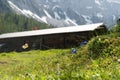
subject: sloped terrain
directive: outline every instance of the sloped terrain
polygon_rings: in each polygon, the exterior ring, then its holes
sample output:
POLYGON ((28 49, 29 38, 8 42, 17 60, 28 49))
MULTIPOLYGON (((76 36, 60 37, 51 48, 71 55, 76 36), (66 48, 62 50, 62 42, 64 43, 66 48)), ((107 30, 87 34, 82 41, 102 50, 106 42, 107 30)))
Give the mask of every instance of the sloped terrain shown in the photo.
POLYGON ((33 18, 39 21, 44 22, 48 24, 51 24, 58 27, 69 26, 76 25, 80 25, 94 23, 103 22, 108 25, 109 28, 111 26, 109 25, 114 25, 115 21, 120 17, 119 13, 120 13, 119 7, 120 7, 119 3, 120 4, 119 0, 73 0, 43 0, 23 0, 25 1, 17 0, 8 0, 8 3, 12 10, 19 14, 25 15, 25 16, 33 18))
POLYGON ((37 29, 41 29, 49 28, 53 27, 44 23, 39 22, 33 19, 25 17, 25 16, 14 14, 16 13, 2 13, 4 12, 0 13, 0 34, 4 33, 17 32, 24 31, 33 30, 34 27, 37 27, 37 29))
POLYGON ((7 13, 11 12, 10 6, 9 5, 7 1, 8 0, 0 0, 0 13, 3 12, 7 12, 7 13))
POLYGON ((115 24, 116 20, 119 19, 120 15, 119 16, 120 11, 119 9, 120 5, 118 4, 120 4, 119 0, 85 0, 68 0, 70 1, 62 0, 28 0, 0 0, 0 13, 3 12, 7 13, 12 12, 23 15, 27 17, 32 18, 38 21, 43 22, 47 24, 50 24, 56 27, 63 27, 68 26, 79 25, 95 23, 103 22, 110 27, 110 26, 115 24))
POLYGON ((0 79, 5 80, 7 79, 12 80, 54 80, 52 79, 59 80, 84 80, 119 80, 120 78, 120 35, 119 31, 118 33, 113 33, 106 35, 100 36, 93 38, 89 41, 87 45, 80 47, 78 47, 76 48, 77 52, 76 54, 71 53, 71 49, 67 49, 63 50, 64 49, 58 50, 53 50, 55 49, 42 51, 41 50, 24 52, 18 53, 14 52, 8 53, 1 53, 0 56, 0 79))

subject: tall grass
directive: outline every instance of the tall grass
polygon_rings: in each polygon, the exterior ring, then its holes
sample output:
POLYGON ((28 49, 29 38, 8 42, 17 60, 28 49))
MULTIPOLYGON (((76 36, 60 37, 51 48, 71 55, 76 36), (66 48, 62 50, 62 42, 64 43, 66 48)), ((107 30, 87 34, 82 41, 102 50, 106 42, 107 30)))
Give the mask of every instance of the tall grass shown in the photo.
POLYGON ((120 78, 120 64, 118 61, 119 58, 120 60, 120 39, 119 35, 113 34, 116 36, 111 35, 99 36, 94 38, 88 42, 88 44, 82 47, 78 47, 76 48, 77 52, 76 54, 72 54, 71 51, 71 49, 56 49, 42 51, 40 50, 17 53, 18 52, 4 53, 0 54, 0 79, 3 80, 119 80, 120 78))

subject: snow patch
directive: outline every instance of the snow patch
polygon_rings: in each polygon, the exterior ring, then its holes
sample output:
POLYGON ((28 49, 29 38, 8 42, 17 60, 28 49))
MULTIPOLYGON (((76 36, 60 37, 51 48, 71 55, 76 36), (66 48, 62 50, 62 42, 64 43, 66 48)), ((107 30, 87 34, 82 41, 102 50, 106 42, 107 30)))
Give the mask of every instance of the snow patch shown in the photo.
POLYGON ((32 12, 29 10, 24 9, 22 10, 15 5, 15 4, 10 1, 8 1, 9 4, 12 9, 13 9, 19 14, 25 15, 26 17, 30 17, 36 19, 36 20, 41 22, 41 21, 46 23, 48 22, 44 19, 46 18, 41 18, 36 14, 32 12))
POLYGON ((8 1, 9 4, 11 8, 15 10, 18 14, 21 13, 23 13, 22 10, 13 3, 10 1, 8 1))
POLYGON ((120 4, 120 1, 118 0, 106 0, 110 3, 115 3, 120 4))
POLYGON ((79 25, 75 23, 74 20, 69 19, 71 18, 66 18, 68 19, 65 19, 65 22, 69 24, 71 23, 75 25, 75 26, 79 25))
POLYGON ((53 0, 53 2, 60 2, 60 0, 53 0))
POLYGON ((47 17, 44 16, 40 19, 43 21, 46 23, 47 23, 47 17))
POLYGON ((44 11, 47 17, 52 18, 52 17, 44 8, 43 12, 44 11))
POLYGON ((49 9, 49 5, 43 5, 43 7, 49 9))
POLYGON ((54 10, 55 8, 59 8, 61 6, 56 5, 51 9, 54 10))
POLYGON ((25 15, 28 16, 32 16, 33 14, 31 11, 23 9, 24 10, 22 10, 25 15))
POLYGON ((80 13, 77 11, 75 11, 76 14, 80 16, 80 13))
POLYGON ((99 5, 101 5, 100 0, 95 0, 95 3, 99 5))
POLYGON ((101 6, 97 7, 102 10, 107 10, 107 8, 101 6))
POLYGON ((61 18, 56 11, 55 13, 54 11, 55 19, 61 19, 61 18))
POLYGON ((85 15, 82 15, 85 20, 87 23, 85 24, 89 24, 94 23, 92 22, 90 17, 85 15))
POLYGON ((71 20, 64 11, 65 18, 66 17, 65 21, 67 24, 71 24, 71 23, 76 26, 79 25, 74 21, 76 20, 71 20))
POLYGON ((97 17, 102 19, 103 17, 104 16, 100 13, 97 13, 96 17, 97 15, 97 17))
POLYGON ((86 9, 92 9, 94 7, 88 6, 87 5, 86 9))
POLYGON ((31 17, 39 21, 42 21, 46 23, 48 22, 44 19, 46 18, 41 17, 43 18, 41 18, 36 14, 28 10, 23 9, 24 16, 25 15, 29 17, 31 17))
POLYGON ((111 15, 113 16, 113 21, 117 20, 116 19, 116 16, 115 15, 111 15))

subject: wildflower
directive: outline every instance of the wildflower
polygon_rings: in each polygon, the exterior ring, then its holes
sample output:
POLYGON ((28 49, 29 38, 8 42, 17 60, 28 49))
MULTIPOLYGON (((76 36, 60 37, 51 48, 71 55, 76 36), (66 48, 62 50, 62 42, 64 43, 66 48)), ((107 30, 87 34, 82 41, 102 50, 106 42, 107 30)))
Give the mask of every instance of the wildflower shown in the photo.
POLYGON ((74 48, 73 47, 71 51, 74 55, 76 53, 76 49, 74 48))
POLYGON ((120 63, 120 59, 118 59, 119 64, 120 63))
POLYGON ((97 39, 100 41, 101 41, 101 38, 97 39))

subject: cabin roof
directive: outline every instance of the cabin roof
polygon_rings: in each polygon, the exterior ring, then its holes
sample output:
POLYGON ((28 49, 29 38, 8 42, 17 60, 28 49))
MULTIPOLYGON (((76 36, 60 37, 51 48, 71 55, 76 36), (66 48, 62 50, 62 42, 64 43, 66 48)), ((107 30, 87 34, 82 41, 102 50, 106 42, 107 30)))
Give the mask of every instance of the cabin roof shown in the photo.
POLYGON ((78 32, 93 31, 96 29, 99 29, 102 24, 103 26, 103 23, 95 23, 97 24, 92 24, 82 25, 74 26, 66 27, 54 28, 46 29, 38 30, 28 31, 18 32, 10 33, 2 34, 0 35, 0 39, 9 38, 21 37, 34 36, 38 36, 47 35, 54 34, 69 33, 78 32))

